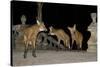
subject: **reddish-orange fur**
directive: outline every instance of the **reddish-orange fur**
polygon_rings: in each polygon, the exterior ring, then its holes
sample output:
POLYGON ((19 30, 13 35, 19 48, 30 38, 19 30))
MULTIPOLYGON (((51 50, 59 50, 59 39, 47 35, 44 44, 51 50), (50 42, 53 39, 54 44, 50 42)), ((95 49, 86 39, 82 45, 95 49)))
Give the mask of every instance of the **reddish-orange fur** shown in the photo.
POLYGON ((48 32, 52 35, 56 35, 58 39, 58 43, 59 45, 61 40, 62 40, 64 44, 64 46, 70 48, 70 39, 68 35, 67 35, 63 29, 55 29, 52 27, 50 27, 50 32, 48 32))
MULTIPOLYGON (((24 40, 25 46, 25 50, 27 50, 29 45, 31 45, 34 51, 33 52, 33 56, 35 56, 35 54, 36 42, 37 34, 41 31, 46 31, 47 30, 44 24, 45 23, 41 23, 37 21, 37 24, 34 24, 33 26, 26 28, 23 30, 24 40)), ((26 58, 25 54, 24 55, 26 58)), ((27 54, 27 51, 26 52, 27 54)))
POLYGON ((72 48, 73 46, 74 41, 75 41, 78 47, 78 48, 82 48, 82 46, 83 36, 81 32, 80 32, 76 29, 76 25, 74 25, 73 28, 69 27, 68 28, 70 31, 72 39, 72 48))

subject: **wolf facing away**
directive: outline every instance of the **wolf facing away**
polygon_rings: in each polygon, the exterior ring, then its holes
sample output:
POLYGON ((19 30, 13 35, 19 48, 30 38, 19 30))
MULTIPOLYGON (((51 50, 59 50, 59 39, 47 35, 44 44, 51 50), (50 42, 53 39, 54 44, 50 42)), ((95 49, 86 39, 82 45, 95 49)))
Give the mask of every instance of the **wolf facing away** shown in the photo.
POLYGON ((76 28, 76 24, 75 23, 73 27, 68 27, 68 28, 70 31, 72 39, 72 43, 71 50, 73 47, 74 41, 75 41, 78 48, 78 49, 82 49, 82 45, 83 37, 82 33, 77 30, 76 28))
POLYGON ((50 35, 54 35, 57 36, 58 42, 58 48, 60 45, 60 41, 62 40, 64 44, 65 48, 67 48, 67 46, 70 50, 70 40, 69 35, 66 34, 63 29, 56 29, 51 26, 50 28, 49 26, 50 31, 49 32, 50 35))
POLYGON ((23 30, 24 40, 23 40, 25 45, 24 58, 28 57, 27 56, 28 46, 31 45, 32 47, 32 56, 35 57, 36 57, 36 53, 35 52, 36 48, 36 44, 37 34, 42 31, 47 31, 47 30, 43 22, 39 22, 37 19, 37 24, 34 24, 34 25, 23 30))

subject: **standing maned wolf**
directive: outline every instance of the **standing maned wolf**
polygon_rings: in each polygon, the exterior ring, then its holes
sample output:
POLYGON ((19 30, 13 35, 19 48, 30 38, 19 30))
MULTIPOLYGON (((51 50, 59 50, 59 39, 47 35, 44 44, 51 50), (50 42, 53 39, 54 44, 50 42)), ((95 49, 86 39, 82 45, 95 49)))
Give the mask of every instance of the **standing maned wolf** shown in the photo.
POLYGON ((56 35, 58 40, 58 46, 60 46, 60 41, 62 40, 64 44, 65 48, 67 48, 67 46, 70 50, 70 40, 69 36, 65 33, 63 29, 54 29, 52 26, 48 28, 50 29, 49 33, 51 35, 56 35))
POLYGON ((78 49, 82 49, 82 45, 83 37, 82 33, 77 30, 76 28, 76 24, 75 23, 73 27, 68 27, 68 28, 70 31, 72 39, 72 44, 71 48, 73 48, 73 45, 74 41, 75 41, 78 48, 78 49))
POLYGON ((36 57, 35 49, 36 47, 35 43, 36 45, 37 34, 41 31, 47 31, 47 30, 43 22, 39 22, 37 19, 37 24, 34 24, 34 25, 23 30, 24 38, 25 49, 24 54, 24 58, 28 57, 27 56, 28 46, 31 45, 32 47, 32 56, 36 57))

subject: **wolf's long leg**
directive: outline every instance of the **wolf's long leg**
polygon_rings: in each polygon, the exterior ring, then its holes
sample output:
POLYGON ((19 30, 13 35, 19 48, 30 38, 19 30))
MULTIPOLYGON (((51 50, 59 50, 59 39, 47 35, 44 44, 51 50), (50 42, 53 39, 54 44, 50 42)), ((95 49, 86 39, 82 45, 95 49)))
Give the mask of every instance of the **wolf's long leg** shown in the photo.
POLYGON ((80 39, 80 43, 79 48, 82 49, 82 41, 80 39))
POLYGON ((26 43, 25 46, 24 54, 24 58, 28 57, 27 56, 28 48, 28 43, 26 43))
POLYGON ((71 49, 70 40, 67 40, 68 49, 71 49))
POLYGON ((73 45, 75 40, 72 39, 72 41, 70 49, 73 49, 73 45))
POLYGON ((36 57, 36 48, 35 41, 33 41, 32 48, 33 48, 32 51, 32 56, 35 57, 36 57))

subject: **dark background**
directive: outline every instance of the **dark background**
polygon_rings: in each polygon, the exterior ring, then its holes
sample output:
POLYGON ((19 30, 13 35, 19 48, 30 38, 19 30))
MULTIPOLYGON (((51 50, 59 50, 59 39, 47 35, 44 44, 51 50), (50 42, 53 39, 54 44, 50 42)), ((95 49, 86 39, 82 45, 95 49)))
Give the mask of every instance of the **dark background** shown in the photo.
MULTIPOLYGON (((44 3, 43 6, 43 11, 42 9, 43 13, 43 19, 44 23, 52 24, 56 24, 60 26, 72 24, 76 23, 79 24, 83 24, 88 25, 92 22, 91 21, 90 13, 95 12, 97 12, 97 6, 89 5, 81 5, 71 4, 67 4, 51 3, 44 3)), ((26 25, 27 24, 34 24, 35 22, 35 21, 37 14, 37 2, 33 2, 17 1, 11 1, 11 13, 12 21, 14 25, 17 24, 21 24, 20 17, 24 14, 26 15, 27 19, 26 25)))
MULTIPOLYGON (((43 19, 43 20, 47 27, 52 25, 53 26, 56 28, 63 28, 66 32, 70 32, 67 30, 67 26, 73 26, 73 24, 77 24, 77 28, 81 33, 82 31, 82 33, 84 37, 84 44, 88 44, 87 43, 87 42, 91 34, 88 30, 87 32, 88 25, 89 26, 92 21, 91 16, 90 18, 90 13, 94 13, 93 12, 97 13, 97 6, 95 5, 85 5, 67 4, 51 3, 45 3, 44 2, 42 11, 43 19)), ((36 23, 37 11, 37 2, 33 2, 17 1, 11 1, 11 22, 13 25, 20 24, 21 24, 20 18, 23 14, 26 15, 27 19, 26 24, 32 24, 36 23)), ((85 49, 89 47, 86 45, 85 48, 85 49)))

